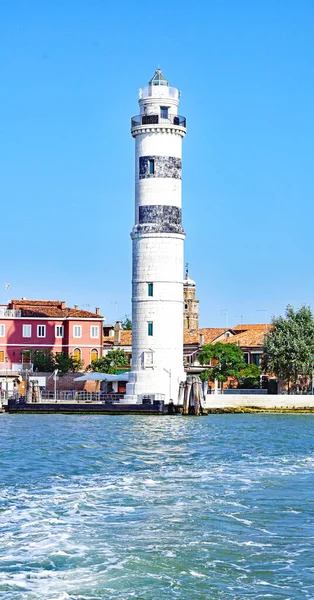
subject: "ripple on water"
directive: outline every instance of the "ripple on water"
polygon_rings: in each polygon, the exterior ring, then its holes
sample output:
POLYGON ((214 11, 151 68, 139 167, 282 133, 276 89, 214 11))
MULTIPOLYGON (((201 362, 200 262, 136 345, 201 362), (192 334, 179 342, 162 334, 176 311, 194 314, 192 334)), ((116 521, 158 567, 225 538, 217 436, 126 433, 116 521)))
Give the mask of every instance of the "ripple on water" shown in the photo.
POLYGON ((132 598, 150 600, 176 598, 182 600, 262 598, 314 598, 313 510, 311 492, 314 481, 313 423, 311 414, 295 418, 289 415, 214 415, 205 419, 134 417, 3 415, 0 445, 1 486, 0 495, 0 597, 4 600, 128 600, 132 598))

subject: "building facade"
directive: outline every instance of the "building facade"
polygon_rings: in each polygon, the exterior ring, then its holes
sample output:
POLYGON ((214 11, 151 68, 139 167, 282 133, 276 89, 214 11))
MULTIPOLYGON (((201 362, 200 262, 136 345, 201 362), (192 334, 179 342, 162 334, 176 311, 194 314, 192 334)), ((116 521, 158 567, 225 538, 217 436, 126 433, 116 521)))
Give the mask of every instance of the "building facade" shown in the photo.
POLYGON ((186 119, 178 115, 179 90, 170 86, 158 69, 147 87, 141 90, 139 97, 140 115, 132 118, 131 133, 135 140, 135 223, 131 234, 132 242, 132 321, 133 327, 132 368, 125 398, 126 402, 140 402, 146 396, 163 398, 167 404, 171 400, 176 402, 180 383, 185 377, 182 360, 183 342, 183 255, 185 234, 183 230, 181 209, 182 203, 182 140, 186 133, 186 119))
MULTIPOLYGON (((187 372, 199 372, 202 370, 198 361, 198 356, 203 346, 209 344, 214 344, 218 342, 229 344, 232 343, 241 348, 246 363, 260 366, 263 352, 264 339, 266 334, 271 329, 271 325, 257 324, 242 324, 229 328, 201 328, 197 330, 184 329, 184 343, 182 355, 184 365, 187 372)), ((118 335, 112 330, 112 334, 104 336, 104 354, 113 349, 123 349, 127 356, 131 356, 132 342, 132 331, 125 331, 121 330, 118 335)))
POLYGON ((58 352, 66 354, 82 361, 85 368, 91 361, 103 356, 103 319, 97 308, 94 313, 80 309, 76 306, 72 308, 67 308, 65 302, 53 301, 25 300, 12 300, 8 305, 0 305, 0 371, 9 370, 20 371, 25 363, 30 363, 30 351, 51 349, 53 353, 58 352))

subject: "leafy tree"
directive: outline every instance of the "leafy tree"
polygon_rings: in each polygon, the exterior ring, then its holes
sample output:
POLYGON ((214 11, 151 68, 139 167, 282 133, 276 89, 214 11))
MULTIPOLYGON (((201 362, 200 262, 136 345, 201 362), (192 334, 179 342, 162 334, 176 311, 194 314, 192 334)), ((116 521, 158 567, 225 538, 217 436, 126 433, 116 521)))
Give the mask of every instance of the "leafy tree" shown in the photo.
POLYGON ((281 316, 276 318, 274 317, 272 321, 273 329, 265 336, 264 347, 264 352, 262 362, 262 371, 269 373, 273 373, 279 378, 286 382, 288 386, 288 394, 290 390, 290 382, 297 384, 300 377, 310 377, 312 372, 312 367, 314 351, 314 325, 313 316, 310 307, 302 305, 299 310, 295 310, 291 305, 288 305, 285 312, 285 317, 281 316))
POLYGON ((39 350, 31 351, 31 362, 33 362, 33 367, 35 371, 46 372, 53 372, 55 368, 55 361, 54 356, 51 349, 45 350, 39 350))
POLYGON ((212 375, 211 370, 207 369, 206 370, 201 372, 199 376, 200 376, 201 381, 207 381, 212 380, 211 377, 212 375))
POLYGON ((53 353, 51 349, 47 349, 45 350, 35 350, 30 352, 31 356, 31 361, 33 362, 34 370, 41 372, 52 372, 57 368, 61 375, 70 372, 74 372, 78 371, 82 367, 83 363, 80 361, 68 356, 66 353, 53 353))
MULTIPOLYGON (((242 351, 236 344, 226 344, 219 342, 215 344, 204 345, 198 357, 198 361, 203 365, 210 365, 209 369, 205 372, 209 380, 214 381, 216 378, 220 383, 222 388, 224 382, 228 380, 229 377, 239 378, 240 371, 245 368, 246 364, 244 360, 242 351)), ((202 378, 204 381, 204 374, 202 378)))
POLYGON ((76 372, 80 370, 83 366, 83 362, 73 357, 69 356, 65 353, 55 353, 55 368, 62 374, 69 372, 76 372))
POLYGON ((125 314, 125 318, 123 322, 122 323, 122 329, 125 330, 132 330, 132 322, 130 318, 126 315, 125 314))
POLYGON ((107 373, 114 374, 120 369, 128 366, 129 362, 128 358, 123 350, 119 349, 114 350, 110 350, 107 355, 100 358, 91 362, 91 368, 96 371, 107 373))
POLYGON ((259 367, 254 364, 250 364, 240 371, 239 375, 238 384, 239 389, 258 389, 260 386, 260 376, 261 372, 259 367))

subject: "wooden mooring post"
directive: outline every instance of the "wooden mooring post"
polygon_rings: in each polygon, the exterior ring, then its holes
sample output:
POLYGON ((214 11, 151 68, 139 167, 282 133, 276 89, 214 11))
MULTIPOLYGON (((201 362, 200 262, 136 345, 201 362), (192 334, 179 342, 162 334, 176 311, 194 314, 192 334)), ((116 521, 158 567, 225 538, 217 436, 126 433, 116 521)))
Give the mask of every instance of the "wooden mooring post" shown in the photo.
POLYGON ((198 416, 203 414, 202 405, 203 391, 202 387, 202 383, 199 376, 195 375, 188 375, 186 381, 184 384, 183 412, 183 415, 194 415, 198 416))

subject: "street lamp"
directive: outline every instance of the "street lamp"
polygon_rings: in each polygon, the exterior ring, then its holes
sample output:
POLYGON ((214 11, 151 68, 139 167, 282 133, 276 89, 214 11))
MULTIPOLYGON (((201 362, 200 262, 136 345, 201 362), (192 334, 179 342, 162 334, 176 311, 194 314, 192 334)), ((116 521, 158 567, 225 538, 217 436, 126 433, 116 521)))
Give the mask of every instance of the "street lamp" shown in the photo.
POLYGON ((57 401, 57 379, 58 369, 55 369, 53 374, 54 386, 54 400, 57 401))

